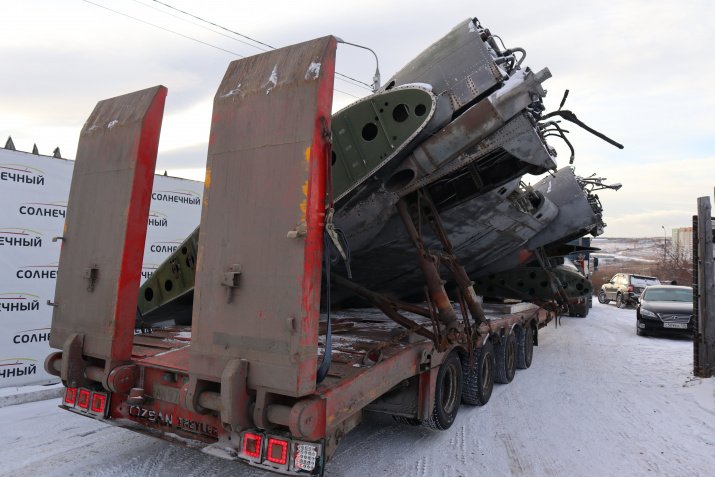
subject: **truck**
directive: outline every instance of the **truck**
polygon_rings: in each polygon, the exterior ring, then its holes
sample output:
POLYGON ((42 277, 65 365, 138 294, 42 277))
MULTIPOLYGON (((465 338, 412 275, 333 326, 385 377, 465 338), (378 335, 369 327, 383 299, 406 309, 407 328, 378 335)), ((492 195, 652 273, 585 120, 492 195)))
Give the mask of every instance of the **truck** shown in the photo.
MULTIPOLYGON (((177 325, 136 329, 142 259, 166 88, 158 86, 99 102, 81 131, 70 195, 55 292, 50 346, 57 349, 45 360, 45 370, 60 377, 66 389, 60 407, 68 411, 286 475, 321 475, 342 438, 362 421, 365 411, 388 413, 401 423, 448 430, 462 405, 481 406, 489 401, 494 384, 513 381, 516 370, 530 367, 540 329, 555 317, 556 309, 545 302, 497 307, 482 304, 437 209, 417 190, 407 191, 389 205, 402 222, 404 241, 412 246, 401 258, 419 271, 423 281, 409 293, 422 299, 408 301, 380 290, 376 291, 352 279, 348 259, 340 269, 334 263, 345 245, 332 222, 334 209, 331 108, 337 38, 328 36, 231 62, 215 95, 199 236, 181 245, 163 278, 152 282, 167 294, 177 288, 190 291, 191 328, 177 325), (332 310, 331 290, 350 291, 373 308, 332 310), (424 245, 427 228, 441 245, 439 253, 424 245)), ((375 182, 372 172, 359 181, 375 182)), ((469 31, 486 40, 482 31, 469 31)))

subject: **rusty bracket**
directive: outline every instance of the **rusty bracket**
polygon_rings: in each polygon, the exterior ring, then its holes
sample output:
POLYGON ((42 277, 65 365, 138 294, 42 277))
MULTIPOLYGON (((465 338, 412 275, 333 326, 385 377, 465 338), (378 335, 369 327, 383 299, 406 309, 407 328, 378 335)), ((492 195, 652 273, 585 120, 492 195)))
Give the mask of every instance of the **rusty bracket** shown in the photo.
POLYGON ((85 269, 83 273, 83 277, 87 282, 87 292, 93 292, 95 284, 98 278, 99 272, 98 264, 94 264, 90 267, 85 269))
POLYGON ((61 367, 60 372, 60 376, 63 382, 69 387, 78 387, 87 383, 87 379, 85 376, 84 369, 89 363, 83 358, 83 354, 84 335, 79 333, 72 333, 66 340, 63 345, 61 367))
POLYGON ((245 359, 233 359, 227 363, 221 377, 221 422, 226 426, 230 432, 238 432, 252 426, 249 410, 249 405, 251 399, 247 389, 247 383, 249 362, 245 359))
POLYGON ((457 317, 444 287, 444 283, 439 274, 439 272, 433 256, 428 253, 425 246, 420 233, 417 228, 409 211, 408 206, 404 198, 398 201, 397 208, 409 237, 412 241, 417 253, 418 263, 422 272, 432 300, 438 312, 439 321, 445 324, 448 330, 457 328, 457 317))
MULTIPOLYGON (((331 280, 340 286, 346 288, 359 296, 363 297, 385 313, 386 316, 407 329, 429 339, 438 344, 437 338, 433 332, 397 312, 396 309, 399 308, 399 304, 379 293, 372 291, 345 278, 335 274, 331 274, 331 280)), ((417 306, 412 309, 419 309, 417 306)))
POLYGON ((424 208, 427 214, 429 223, 435 233, 440 241, 445 252, 447 252, 442 254, 442 260, 450 271, 465 301, 467 308, 475 323, 478 327, 482 323, 486 322, 486 316, 480 304, 477 299, 473 286, 473 282, 469 277, 465 269, 457 257, 446 230, 440 218, 439 212, 428 194, 425 190, 421 190, 418 194, 418 205, 420 209, 424 208))
POLYGON ((233 298, 233 290, 240 286, 240 282, 242 271, 242 266, 238 264, 234 264, 229 266, 224 274, 221 284, 227 288, 227 302, 230 303, 233 298))

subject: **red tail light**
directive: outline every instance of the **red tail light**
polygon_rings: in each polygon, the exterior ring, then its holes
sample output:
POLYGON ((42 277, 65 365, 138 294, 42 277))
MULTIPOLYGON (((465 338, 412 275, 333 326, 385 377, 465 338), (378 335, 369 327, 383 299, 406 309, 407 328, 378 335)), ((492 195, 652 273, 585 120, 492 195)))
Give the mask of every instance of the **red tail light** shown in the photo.
POLYGON ((76 401, 77 395, 77 388, 66 388, 64 399, 65 404, 70 406, 74 406, 76 401))
POLYGON ((261 453, 262 436, 258 434, 249 433, 245 433, 243 437, 243 454, 248 457, 256 459, 260 457, 261 453))
POLYGON ((628 292, 632 292, 634 291, 634 287, 631 285, 629 285, 627 289, 628 292))
POLYGON ((97 393, 92 394, 91 407, 91 411, 96 413, 103 414, 105 411, 107 400, 107 396, 103 394, 97 393))
POLYGON ((281 465, 286 465, 288 461, 288 447, 289 445, 287 441, 281 440, 274 438, 269 438, 268 441, 266 458, 269 462, 281 465))
POLYGON ((79 395, 77 401, 77 406, 81 408, 86 410, 89 409, 90 403, 90 396, 91 394, 89 390, 85 389, 80 389, 79 391, 79 395))

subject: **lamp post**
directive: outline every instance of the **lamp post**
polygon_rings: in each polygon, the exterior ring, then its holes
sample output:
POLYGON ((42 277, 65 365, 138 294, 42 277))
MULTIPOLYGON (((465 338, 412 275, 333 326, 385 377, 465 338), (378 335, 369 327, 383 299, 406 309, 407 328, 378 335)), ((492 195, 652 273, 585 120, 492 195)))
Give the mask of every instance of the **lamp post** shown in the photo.
POLYGON ((665 265, 666 259, 666 230, 664 226, 661 226, 662 230, 663 228, 664 238, 664 242, 663 246, 664 252, 664 260, 663 264, 665 265))

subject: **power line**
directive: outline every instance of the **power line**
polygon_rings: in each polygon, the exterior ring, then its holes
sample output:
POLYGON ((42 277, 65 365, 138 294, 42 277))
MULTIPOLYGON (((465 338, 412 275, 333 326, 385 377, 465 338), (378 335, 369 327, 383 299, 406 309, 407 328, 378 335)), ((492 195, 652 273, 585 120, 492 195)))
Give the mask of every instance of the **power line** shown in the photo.
POLYGON ((225 52, 232 54, 241 58, 245 57, 240 54, 220 47, 203 41, 198 39, 161 26, 152 23, 118 11, 97 3, 87 0, 82 0, 83 2, 91 4, 114 13, 134 20, 153 27, 179 36, 225 52))
POLYGON ((160 4, 166 7, 196 19, 200 21, 211 25, 247 39, 252 41, 256 43, 267 47, 271 49, 276 49, 272 46, 250 37, 222 26, 191 13, 180 9, 169 4, 158 0, 150 0, 156 3, 160 4))
POLYGON ((170 16, 184 22, 198 27, 245 45, 251 47, 259 49, 261 51, 269 51, 253 44, 239 39, 234 36, 209 28, 196 22, 194 22, 179 15, 173 14, 154 6, 147 4, 140 0, 131 0, 147 8, 149 8, 162 14, 170 16))
MULTIPOLYGON (((180 9, 160 0, 150 0, 156 3, 205 23, 221 29, 259 44, 274 50, 276 48, 272 46, 236 31, 225 27, 209 20, 205 19, 187 11, 180 9)), ((336 76, 339 76, 357 83, 356 86, 365 87, 372 91, 371 85, 357 79, 341 73, 339 72, 335 72, 336 76)), ((248 44, 262 51, 267 51, 257 46, 248 44)), ((169 14, 167 11, 163 13, 169 14)), ((221 33, 213 31, 216 33, 221 33)))
MULTIPOLYGON (((150 22, 110 8, 94 2, 90 0, 81 0, 84 2, 99 7, 108 11, 158 29, 184 38, 201 44, 230 54, 234 55, 240 58, 245 58, 245 56, 238 53, 198 39, 150 22)), ((334 87, 334 91, 354 98, 358 99, 360 97, 334 87)))

